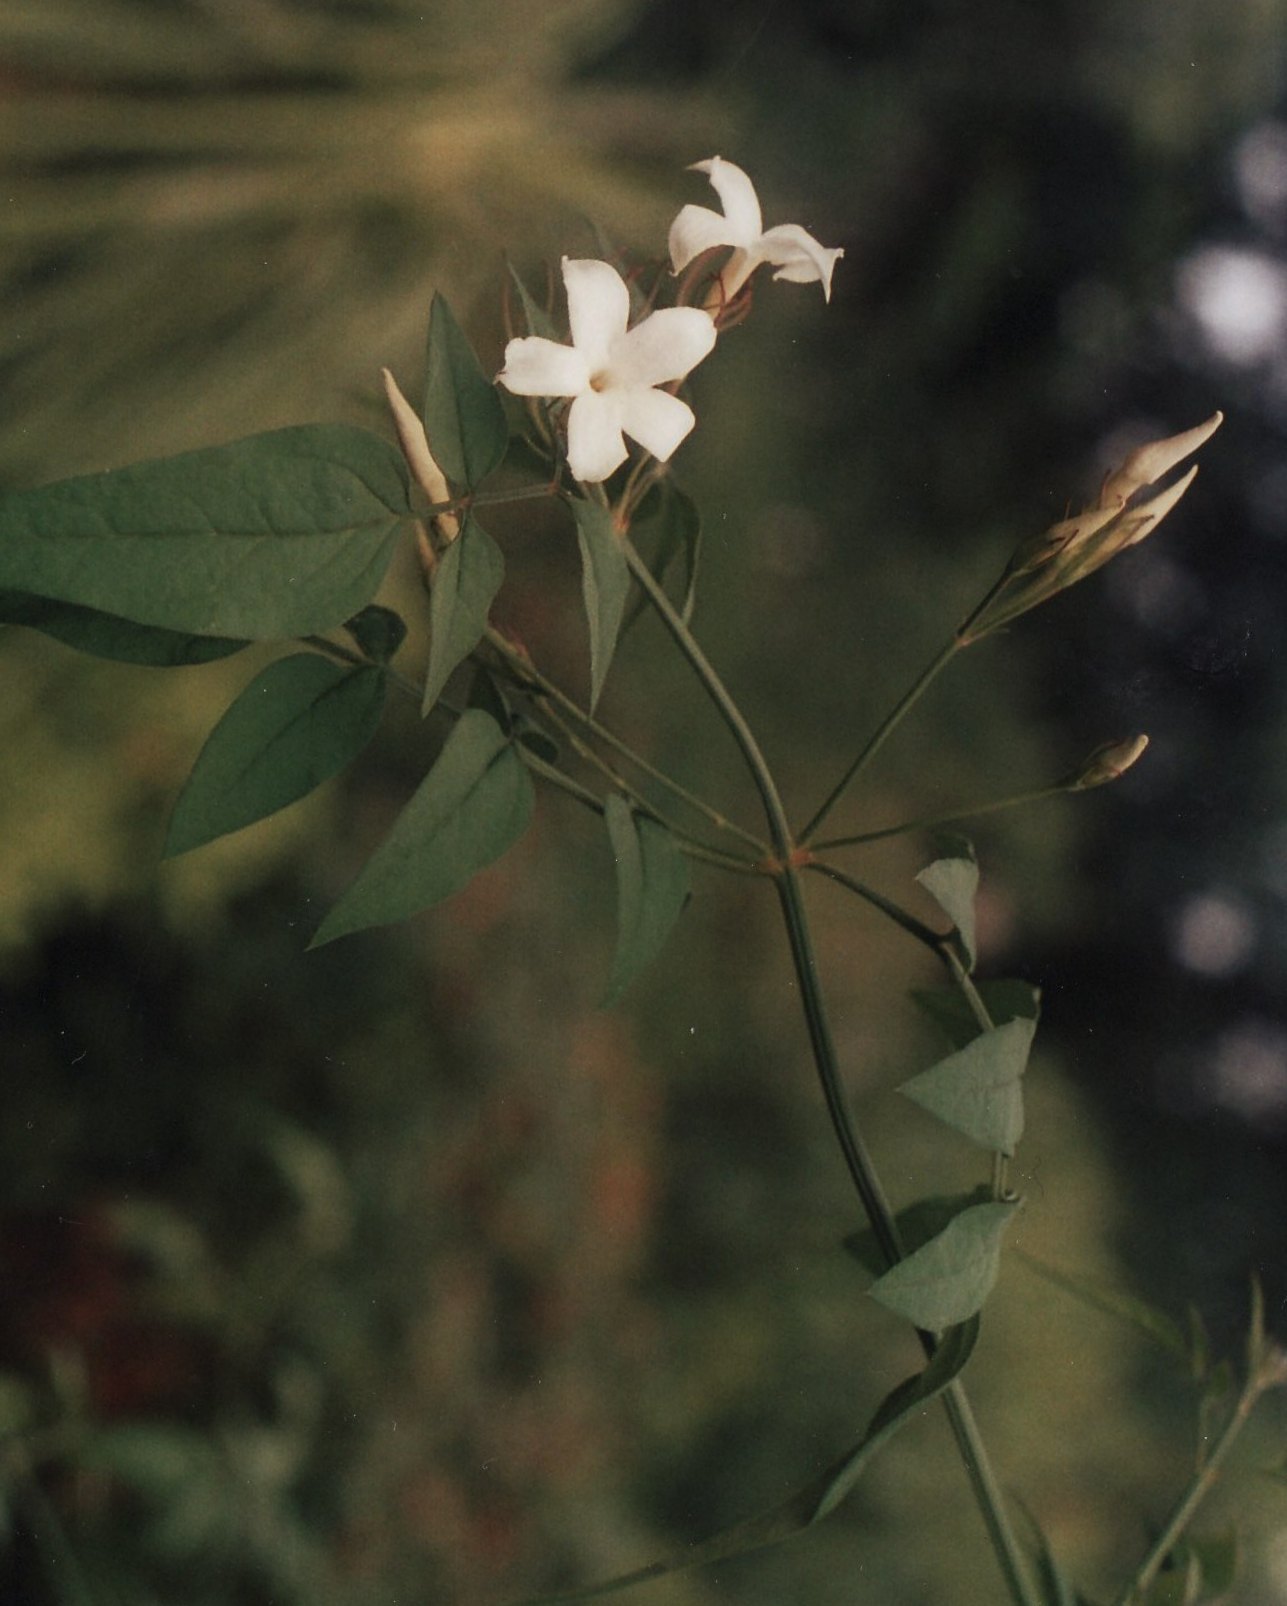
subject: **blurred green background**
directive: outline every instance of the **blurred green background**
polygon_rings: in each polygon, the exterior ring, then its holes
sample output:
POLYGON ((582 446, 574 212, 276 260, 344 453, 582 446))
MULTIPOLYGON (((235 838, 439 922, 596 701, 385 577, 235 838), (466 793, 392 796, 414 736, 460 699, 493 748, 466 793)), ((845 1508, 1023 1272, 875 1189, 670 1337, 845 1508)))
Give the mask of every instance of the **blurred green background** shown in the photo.
MULTIPOLYGON (((572 0, 8 0, 0 14, 0 482, 12 488, 310 419, 382 425, 378 367, 416 386, 430 294, 442 289, 497 367, 506 253, 530 276, 607 236, 654 258, 677 208, 710 195, 685 164, 719 152, 754 175, 769 222, 797 221, 845 251, 829 307, 812 287, 758 285, 754 316, 694 378, 700 424, 676 465, 707 517, 699 627, 804 813, 1022 537, 1061 517, 1135 441, 1227 412, 1193 492, 1154 542, 963 660, 888 749, 842 818, 856 830, 1046 783, 1104 739, 1149 731, 1147 759, 1117 787, 980 826, 982 969, 1040 983, 1047 1005, 1021 1162, 1023 1249, 1207 1318, 1217 1344, 1234 1345, 1256 1265, 1276 1321, 1287 1298, 1287 766, 1283 760, 1287 578, 1287 116, 1280 0, 1079 0, 1079 4, 572 0)), ((413 713, 396 712, 358 770, 282 816, 175 863, 158 864, 167 810, 209 728, 257 662, 165 672, 104 665, 12 628, 1 632, 0 904, 5 1114, 0 1130, 0 1415, 5 1603, 370 1606, 500 1602, 640 1564, 779 1498, 842 1449, 916 1354, 838 1249, 854 1211, 815 1088, 773 902, 760 888, 704 877, 674 941, 622 1008, 595 1012, 612 951, 611 861, 588 817, 548 797, 527 840, 453 902, 405 927, 305 954, 306 938, 415 785, 432 747, 413 713)), ((1105 1591, 1144 1546, 1192 1454, 1189 1391, 1130 1335, 1009 1262, 988 1312, 971 1388, 1001 1469, 1085 1587, 1105 1591)), ((932 1412, 896 1442, 837 1518, 782 1550, 644 1587, 657 1606, 993 1603, 1000 1587, 942 1422, 932 1412)), ((894 930, 822 886, 813 901, 850 1086, 896 1201, 975 1180, 973 1158, 887 1090, 942 1050, 906 995, 932 978, 894 930)), ((755 803, 692 685, 643 624, 620 655, 604 712, 750 824, 755 803)), ((586 683, 575 549, 564 520, 527 511, 490 520, 511 565, 501 616, 575 689, 586 683)), ((1202 1525, 1245 1524, 1247 1606, 1287 1599, 1286 1493, 1260 1470, 1282 1459, 1283 1411, 1270 1404, 1202 1525)), ((912 839, 846 861, 909 902, 926 845, 912 839)), ((387 600, 416 606, 409 562, 390 577, 387 600)))

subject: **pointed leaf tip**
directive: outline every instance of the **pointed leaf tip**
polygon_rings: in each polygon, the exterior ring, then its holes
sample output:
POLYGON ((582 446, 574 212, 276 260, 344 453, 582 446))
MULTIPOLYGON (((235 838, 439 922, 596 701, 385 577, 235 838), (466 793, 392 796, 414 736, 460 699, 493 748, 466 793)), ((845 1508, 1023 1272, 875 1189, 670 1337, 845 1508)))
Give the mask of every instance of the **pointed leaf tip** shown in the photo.
POLYGON ((174 807, 163 852, 173 857, 254 823, 299 800, 350 762, 373 737, 383 708, 387 677, 374 665, 354 669, 309 651, 274 661, 245 687, 212 730, 174 807))
POLYGON ((620 631, 630 584, 628 564, 608 509, 578 498, 572 504, 582 562, 582 587, 590 640, 591 676, 590 709, 597 704, 611 663, 620 631))
POLYGON ((979 877, 978 866, 972 857, 951 857, 936 860, 919 872, 915 878, 935 900, 949 917, 960 937, 966 956, 968 970, 973 968, 976 956, 975 925, 975 899, 979 877))
POLYGON ((415 915, 464 887, 474 874, 500 858, 527 829, 535 803, 530 775, 508 738, 489 714, 471 707, 458 719, 437 759, 384 840, 320 926, 309 947, 316 947, 344 935, 415 915))
POLYGON ((421 711, 428 714, 455 669, 469 656, 485 634, 492 604, 504 579, 504 560, 499 548, 473 516, 467 515, 458 538, 444 551, 432 577, 430 601, 430 649, 421 711))
POLYGON ((499 466, 508 446, 508 427, 501 398, 480 364, 468 340, 443 296, 435 293, 430 312, 424 407, 424 424, 429 450, 450 480, 471 489, 499 466))
POLYGON ((690 896, 687 863, 668 829, 650 816, 638 813, 621 797, 613 793, 606 801, 605 818, 615 862, 618 894, 618 937, 612 969, 603 1003, 604 1007, 614 1004, 660 950, 690 896))
POLYGON ((1017 1019, 979 1034, 965 1046, 900 1086, 900 1092, 959 1132, 990 1151, 1012 1155, 1023 1133, 1024 1113, 1021 1079, 1026 1069, 1036 1026, 1035 1020, 1017 1019))
POLYGON ((982 1308, 995 1282, 999 1268, 1002 1237, 1018 1205, 1016 1201, 975 1204, 959 1213, 937 1237, 888 1270, 868 1291, 881 1304, 927 1331, 938 1331, 967 1320, 982 1308))

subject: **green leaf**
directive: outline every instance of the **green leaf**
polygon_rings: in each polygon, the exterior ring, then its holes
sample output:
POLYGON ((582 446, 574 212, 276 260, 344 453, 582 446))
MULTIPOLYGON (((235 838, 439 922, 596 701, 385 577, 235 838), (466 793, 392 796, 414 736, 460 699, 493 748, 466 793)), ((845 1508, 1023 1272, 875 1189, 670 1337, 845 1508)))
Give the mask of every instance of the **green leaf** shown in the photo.
POLYGON ((460 890, 474 874, 499 858, 526 831, 534 805, 533 785, 520 757, 494 719, 480 709, 468 709, 455 724, 435 764, 401 813, 389 834, 324 921, 309 947, 316 947, 353 932, 409 917, 460 890))
POLYGON ((614 793, 606 799, 605 818, 616 867, 618 901, 616 950, 603 1006, 615 1003, 634 979, 658 953, 689 897, 688 865, 669 830, 650 816, 635 812, 625 800, 614 793))
POLYGON ((490 609, 504 577, 504 561, 500 549, 472 515, 466 515, 458 536, 441 555, 433 576, 430 600, 430 651, 421 711, 428 714, 453 671, 475 649, 486 630, 490 609))
POLYGON ((627 562, 608 509, 579 498, 572 502, 582 561, 583 595, 589 630, 591 665, 591 711, 597 702, 607 675, 621 625, 630 579, 627 562))
POLYGON ((915 878, 948 915, 959 935, 965 953, 967 969, 972 969, 975 961, 975 920, 974 903, 979 877, 978 866, 972 857, 950 857, 936 860, 920 872, 915 878))
POLYGON ((352 618, 346 621, 344 627, 362 652, 376 664, 385 665, 391 661, 405 640, 407 628, 402 618, 389 608, 373 604, 363 609, 352 618))
MULTIPOLYGON (((939 1025, 955 1048, 961 1048, 978 1036, 981 1029, 968 1003, 958 987, 948 986, 943 988, 913 990, 911 996, 918 1006, 939 1025)), ((994 1023, 999 1026, 1018 1019, 1039 1020, 1041 990, 1026 981, 1001 979, 979 982, 974 985, 994 1023)))
POLYGON ((936 1331, 964 1321, 981 1309, 997 1278, 1003 1234, 1018 1206, 1016 1201, 973 1205, 954 1217, 938 1236, 883 1274, 869 1291, 878 1302, 926 1331, 936 1331))
POLYGON ((435 293, 430 314, 423 422, 431 451, 448 479, 472 489, 498 466, 506 455, 508 429, 501 397, 485 373, 444 297, 435 293))
POLYGON ((557 330, 551 315, 530 293, 525 283, 512 262, 507 261, 508 270, 520 298, 528 334, 548 339, 557 339, 557 330))
POLYGON ((206 741, 171 815, 164 853, 174 856, 257 821, 298 800, 349 763, 374 735, 384 703, 385 675, 372 665, 354 669, 309 651, 277 660, 254 678, 229 707, 206 741))
POLYGON ((978 1340, 979 1323, 976 1317, 944 1333, 926 1369, 903 1382, 884 1399, 858 1443, 797 1493, 760 1516, 740 1522, 670 1558, 584 1588, 527 1601, 523 1606, 554 1606, 595 1599, 663 1576, 779 1544, 828 1517, 843 1502, 873 1459, 895 1434, 953 1382, 967 1363, 978 1340))
POLYGON ((1033 1020, 1015 1020, 978 1035, 970 1043, 900 1086, 900 1092, 962 1134, 991 1151, 1011 1155, 1023 1133, 1024 1112, 1021 1080, 1026 1068, 1036 1026, 1033 1020))
POLYGON ((407 473, 400 452, 370 431, 320 424, 276 431, 225 445, 13 493, 0 499, 0 585, 180 632, 253 639, 304 635, 330 629, 358 611, 378 588, 403 521, 410 515, 407 473))
POLYGON ((1025 1250, 1014 1251, 1017 1259, 1038 1275, 1091 1307, 1132 1327, 1153 1343, 1187 1364, 1192 1360, 1189 1338, 1178 1324, 1164 1312, 1145 1301, 1090 1276, 1057 1268, 1034 1257, 1025 1250))
POLYGON ((244 641, 176 632, 127 620, 86 606, 60 602, 18 592, 0 591, 0 623, 35 629, 71 647, 108 660, 157 667, 187 667, 226 658, 248 644, 244 641))
MULTIPOLYGON (((670 567, 679 558, 683 564, 683 596, 678 609, 685 624, 690 622, 695 604, 701 541, 701 516, 696 504, 668 478, 654 488, 645 499, 632 524, 632 536, 637 544, 650 548, 649 568, 659 583, 663 582, 670 567)), ((631 627, 647 606, 646 598, 638 593, 627 609, 622 627, 623 632, 631 627)))
MULTIPOLYGON (((933 1196, 917 1201, 897 1212, 894 1218, 901 1243, 909 1254, 930 1242, 957 1216, 970 1207, 993 1200, 991 1188, 985 1184, 967 1192, 933 1196)), ((878 1239, 870 1227, 846 1236, 843 1241, 845 1250, 875 1277, 881 1276, 888 1268, 878 1239)))

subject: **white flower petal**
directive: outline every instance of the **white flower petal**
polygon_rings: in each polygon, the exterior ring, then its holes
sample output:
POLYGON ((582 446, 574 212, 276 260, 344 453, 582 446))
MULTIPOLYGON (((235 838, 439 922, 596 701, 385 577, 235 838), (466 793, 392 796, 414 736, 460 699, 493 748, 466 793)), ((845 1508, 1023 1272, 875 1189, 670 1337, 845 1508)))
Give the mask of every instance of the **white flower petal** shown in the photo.
POLYGON ((707 174, 720 199, 726 217, 733 232, 733 238, 726 243, 748 246, 762 232, 762 215, 755 189, 749 177, 740 167, 717 156, 708 160, 692 164, 693 168, 707 174))
POLYGON ((689 204, 683 207, 671 226, 668 242, 673 271, 678 274, 705 250, 739 243, 726 217, 707 208, 689 204))
POLYGON ((822 283, 826 300, 830 298, 831 280, 835 262, 844 254, 842 248, 825 248, 799 225, 788 224, 774 227, 763 234, 757 243, 756 255, 778 267, 773 278, 803 283, 817 281, 822 283))
POLYGON ((664 391, 645 388, 632 388, 621 393, 623 401, 621 418, 624 431, 660 461, 665 463, 694 427, 696 420, 692 410, 686 403, 664 391))
POLYGON ((628 455, 622 433, 623 391, 596 392, 588 390, 573 400, 568 417, 568 465, 575 478, 584 483, 596 483, 607 479, 628 455))
POLYGON ((530 336, 511 339, 506 346, 504 367, 497 378, 513 394, 527 396, 576 396, 589 387, 590 371, 582 354, 572 348, 541 337, 530 336))
POLYGON ((613 349, 608 372, 611 386, 648 387, 682 378, 712 350, 717 338, 714 322, 708 313, 696 308, 665 308, 653 313, 625 335, 613 349))
POLYGON ((571 259, 563 257, 562 270, 566 290, 572 342, 585 361, 592 375, 607 365, 611 347, 626 331, 630 308, 629 291, 622 278, 610 264, 592 259, 571 259))

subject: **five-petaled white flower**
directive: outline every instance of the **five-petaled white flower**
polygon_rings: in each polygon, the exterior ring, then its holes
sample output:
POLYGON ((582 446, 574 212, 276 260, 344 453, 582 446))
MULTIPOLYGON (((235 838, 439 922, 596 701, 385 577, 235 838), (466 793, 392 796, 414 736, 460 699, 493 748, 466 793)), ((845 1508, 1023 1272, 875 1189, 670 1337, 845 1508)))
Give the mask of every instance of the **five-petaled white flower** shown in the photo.
POLYGON ((695 424, 693 412, 682 400, 656 387, 683 378, 714 348, 716 326, 708 313, 692 307, 661 309, 629 329, 630 298, 626 283, 608 262, 562 259, 572 342, 570 347, 536 335, 510 340, 498 380, 516 395, 572 398, 567 423, 569 469, 579 481, 590 483, 605 481, 628 456, 623 431, 660 461, 667 461, 695 424))
POLYGON ((723 205, 723 214, 691 204, 685 205, 670 228, 669 246, 673 269, 677 274, 704 251, 723 246, 733 247, 733 253, 720 275, 724 299, 731 300, 761 262, 771 263, 778 269, 773 278, 799 282, 819 281, 829 302, 834 262, 844 254, 841 248, 825 248, 799 225, 787 224, 763 230, 760 205, 750 178, 740 167, 717 156, 691 165, 694 170, 706 172, 723 205))

